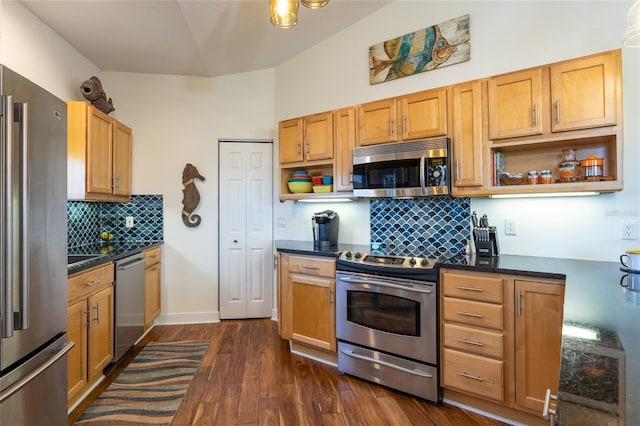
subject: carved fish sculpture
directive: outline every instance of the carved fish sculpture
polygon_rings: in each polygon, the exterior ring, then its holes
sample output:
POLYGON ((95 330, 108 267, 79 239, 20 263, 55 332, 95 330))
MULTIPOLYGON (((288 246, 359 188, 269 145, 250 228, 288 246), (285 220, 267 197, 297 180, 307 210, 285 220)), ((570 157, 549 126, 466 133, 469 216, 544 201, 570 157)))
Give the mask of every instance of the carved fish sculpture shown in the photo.
POLYGON ((182 202, 183 206, 182 213, 182 219, 185 225, 189 227, 197 227, 201 222, 201 216, 192 214, 198 206, 200 202, 200 194, 194 182, 196 178, 205 181, 205 178, 198 172, 197 168, 190 163, 187 163, 182 173, 183 194, 183 198, 182 202))
POLYGON ((101 81, 97 77, 93 76, 89 79, 84 81, 81 85, 81 91, 84 98, 101 111, 107 114, 115 110, 111 97, 108 99, 102 87, 101 81))

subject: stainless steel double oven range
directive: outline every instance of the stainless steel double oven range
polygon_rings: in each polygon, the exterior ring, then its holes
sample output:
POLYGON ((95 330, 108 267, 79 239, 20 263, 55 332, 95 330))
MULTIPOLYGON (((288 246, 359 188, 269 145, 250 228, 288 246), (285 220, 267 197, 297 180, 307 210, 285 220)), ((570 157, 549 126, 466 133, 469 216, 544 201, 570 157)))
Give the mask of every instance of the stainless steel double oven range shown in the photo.
POLYGON ((343 252, 337 260, 336 287, 336 330, 338 341, 338 368, 342 372, 420 397, 436 403, 441 400, 438 367, 438 335, 437 282, 438 272, 435 259, 348 252, 343 252))

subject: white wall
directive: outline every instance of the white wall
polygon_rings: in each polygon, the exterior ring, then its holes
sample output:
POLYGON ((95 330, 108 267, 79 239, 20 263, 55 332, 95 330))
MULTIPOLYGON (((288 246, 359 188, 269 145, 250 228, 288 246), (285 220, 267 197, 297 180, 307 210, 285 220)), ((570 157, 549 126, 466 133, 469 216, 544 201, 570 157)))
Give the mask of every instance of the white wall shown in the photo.
MULTIPOLYGON (((276 73, 276 116, 279 120, 489 76, 622 47, 620 42, 631 1, 527 1, 469 1, 399 1, 394 2, 277 68, 276 73), (368 82, 368 49, 370 45, 460 16, 470 14, 471 61, 372 86, 368 82)), ((622 220, 636 220, 640 226, 640 172, 637 163, 640 156, 640 49, 623 48, 623 87, 625 123, 624 168, 625 190, 619 193, 580 198, 512 200, 472 199, 472 210, 487 214, 500 231, 499 241, 503 253, 616 261, 619 254, 628 248, 640 248, 640 241, 621 241, 622 220), (518 236, 504 236, 504 218, 517 220, 518 236)), ((348 205, 333 205, 341 214, 340 243, 369 244, 368 224, 369 202, 359 201, 348 205), (342 232, 345 227, 359 229, 358 233, 342 232)), ((309 234, 310 209, 287 202, 276 205, 275 217, 285 217, 287 228, 276 228, 276 238, 307 239, 309 234)))
POLYGON ((273 69, 213 78, 107 72, 103 74, 103 83, 123 121, 133 129, 133 192, 137 194, 162 194, 164 199, 164 266, 163 301, 161 322, 176 323, 214 321, 219 319, 218 306, 218 139, 274 139, 274 74, 273 69), (202 199, 196 213, 202 216, 202 223, 196 228, 187 228, 182 221, 182 172, 186 163, 192 163, 207 180, 195 182, 202 199))

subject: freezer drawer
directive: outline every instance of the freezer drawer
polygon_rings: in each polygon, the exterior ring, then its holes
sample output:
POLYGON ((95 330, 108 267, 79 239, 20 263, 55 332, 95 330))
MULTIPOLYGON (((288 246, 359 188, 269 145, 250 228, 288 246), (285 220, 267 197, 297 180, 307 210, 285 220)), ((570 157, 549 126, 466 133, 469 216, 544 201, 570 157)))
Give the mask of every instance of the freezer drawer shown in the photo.
POLYGON ((23 425, 36 426, 63 425, 67 423, 67 358, 66 353, 73 347, 73 343, 67 343, 67 333, 61 335, 51 343, 14 370, 0 378, 0 425, 23 425))

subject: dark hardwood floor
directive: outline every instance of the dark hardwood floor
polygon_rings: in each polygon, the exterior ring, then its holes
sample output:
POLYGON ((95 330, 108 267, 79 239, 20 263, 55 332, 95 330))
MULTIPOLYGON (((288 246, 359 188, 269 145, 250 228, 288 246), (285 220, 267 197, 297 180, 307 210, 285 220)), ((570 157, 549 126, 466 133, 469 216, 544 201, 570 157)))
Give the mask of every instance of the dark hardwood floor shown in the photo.
POLYGON ((172 326, 157 326, 108 373, 105 381, 79 406, 69 415, 69 425, 73 423, 90 404, 149 341, 210 340, 210 345, 171 425, 382 425, 495 426, 503 423, 446 404, 434 405, 426 401, 349 376, 343 375, 334 367, 290 353, 287 341, 280 339, 277 332, 277 323, 267 319, 254 320, 225 320, 219 323, 172 326))

